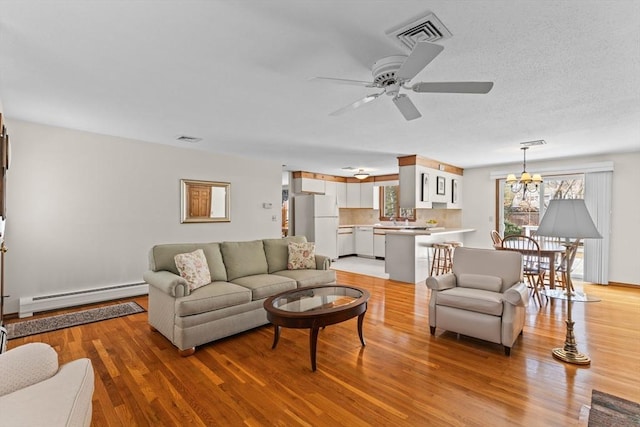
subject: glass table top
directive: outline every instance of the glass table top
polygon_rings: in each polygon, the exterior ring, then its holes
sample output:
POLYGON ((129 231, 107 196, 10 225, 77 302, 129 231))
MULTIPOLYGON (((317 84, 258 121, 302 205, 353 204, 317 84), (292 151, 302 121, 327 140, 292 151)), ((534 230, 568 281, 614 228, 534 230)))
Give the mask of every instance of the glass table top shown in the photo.
POLYGON ((331 309, 346 306, 356 301, 364 296, 364 293, 359 289, 343 286, 328 286, 326 287, 321 287, 302 289, 296 290, 276 298, 272 302, 273 307, 283 311, 300 313, 321 310, 331 309))
MULTIPOLYGON (((581 291, 574 291, 571 296, 571 300, 575 302, 597 302, 601 301, 599 298, 588 295, 581 291)), ((546 289, 540 293, 551 298, 558 299, 567 300, 567 292, 563 289, 546 289)))

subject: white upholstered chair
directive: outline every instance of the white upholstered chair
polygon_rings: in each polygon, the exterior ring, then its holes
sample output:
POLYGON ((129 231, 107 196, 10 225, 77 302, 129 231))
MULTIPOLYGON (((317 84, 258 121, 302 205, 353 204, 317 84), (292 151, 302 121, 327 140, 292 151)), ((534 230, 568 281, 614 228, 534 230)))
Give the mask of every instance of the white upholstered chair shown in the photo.
POLYGON ((527 286, 522 281, 522 254, 512 251, 501 251, 490 249, 479 249, 462 247, 455 250, 453 261, 453 269, 451 273, 427 278, 426 285, 431 291, 429 306, 429 322, 431 335, 435 335, 436 328, 439 328, 503 345, 506 356, 510 354, 511 349, 523 329, 528 298, 527 286))
POLYGON ((28 343, 0 354, 0 426, 90 426, 92 415, 92 400, 94 388, 94 373, 91 361, 85 358, 75 360, 61 366, 58 365, 58 355, 52 347, 43 343, 28 343))

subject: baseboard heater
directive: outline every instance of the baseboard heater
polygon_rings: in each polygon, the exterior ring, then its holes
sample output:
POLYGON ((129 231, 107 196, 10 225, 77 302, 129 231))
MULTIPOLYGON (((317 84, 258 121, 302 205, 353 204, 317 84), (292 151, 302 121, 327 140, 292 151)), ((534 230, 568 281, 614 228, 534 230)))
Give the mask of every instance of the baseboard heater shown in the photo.
POLYGON ((148 294, 148 284, 144 282, 119 285, 54 294, 29 297, 21 297, 19 301, 19 318, 32 316, 36 312, 45 311, 87 304, 148 294))

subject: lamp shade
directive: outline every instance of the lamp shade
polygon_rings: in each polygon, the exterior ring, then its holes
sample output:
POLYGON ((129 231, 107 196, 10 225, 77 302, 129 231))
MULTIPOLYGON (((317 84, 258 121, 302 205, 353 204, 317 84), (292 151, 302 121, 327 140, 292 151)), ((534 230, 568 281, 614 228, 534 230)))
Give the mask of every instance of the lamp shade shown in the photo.
POLYGON ((550 201, 549 205, 535 234, 542 236, 570 238, 582 239, 585 238, 602 238, 592 220, 585 203, 583 199, 555 199, 550 201))

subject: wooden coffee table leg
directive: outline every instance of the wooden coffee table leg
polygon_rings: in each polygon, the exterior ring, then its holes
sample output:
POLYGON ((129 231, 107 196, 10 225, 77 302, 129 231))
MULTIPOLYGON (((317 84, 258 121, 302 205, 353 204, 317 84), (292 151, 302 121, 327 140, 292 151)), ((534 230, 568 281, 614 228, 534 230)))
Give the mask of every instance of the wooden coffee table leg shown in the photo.
POLYGON ((364 316, 366 312, 361 314, 358 317, 358 332, 359 336, 362 346, 366 346, 366 343, 363 334, 363 328, 362 330, 363 324, 364 316))
POLYGON ((310 353, 311 365, 312 371, 316 372, 316 357, 317 341, 319 329, 318 327, 312 327, 310 330, 310 353))
POLYGON ((272 349, 275 349, 278 343, 280 334, 280 326, 276 325, 274 325, 274 339, 272 347, 272 349))

